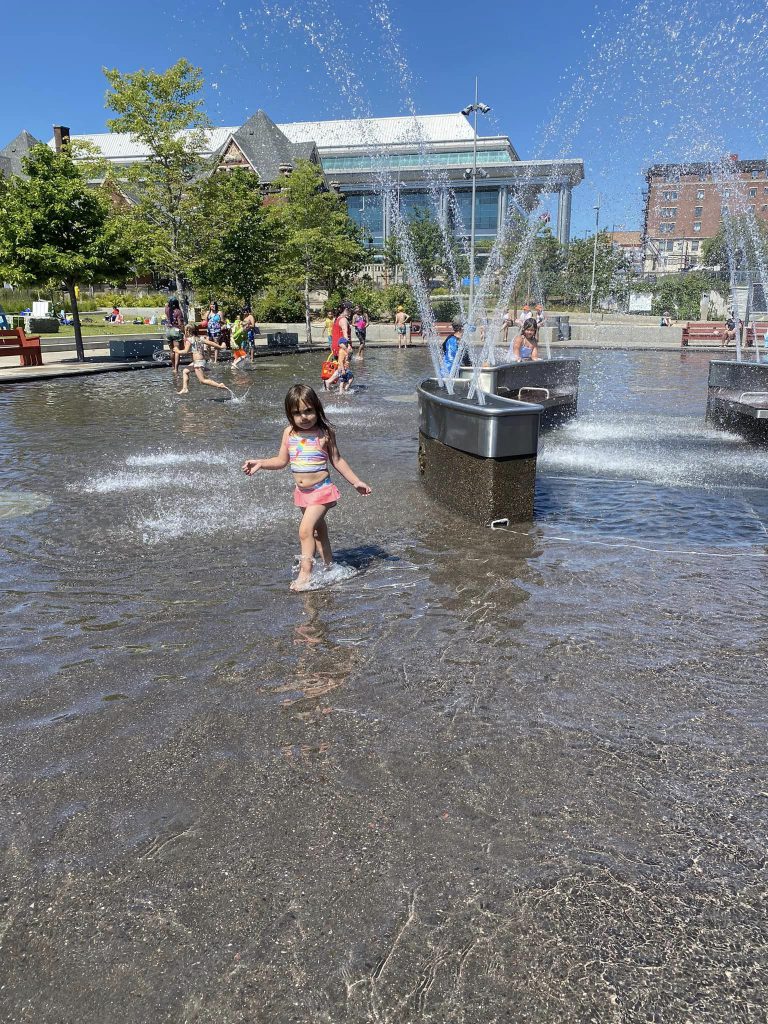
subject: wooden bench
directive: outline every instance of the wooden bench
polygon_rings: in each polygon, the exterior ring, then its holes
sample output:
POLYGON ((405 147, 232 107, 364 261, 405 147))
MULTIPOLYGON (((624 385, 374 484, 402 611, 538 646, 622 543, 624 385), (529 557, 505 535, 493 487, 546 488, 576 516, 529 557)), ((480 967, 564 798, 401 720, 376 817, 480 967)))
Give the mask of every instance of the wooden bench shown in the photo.
POLYGON ((754 346, 755 342, 755 333, 757 336, 757 344, 764 343, 768 330, 768 322, 755 322, 749 324, 745 330, 744 334, 745 344, 749 347, 754 346))
MULTIPOLYGON (((718 341, 722 344, 727 344, 727 329, 725 323, 709 322, 688 322, 683 328, 682 332, 681 345, 686 348, 690 341, 718 341)), ((765 339, 766 333, 768 333, 768 322, 757 322, 743 326, 743 342, 746 347, 752 347, 755 343, 755 334, 757 334, 758 344, 765 339)))
POLYGON ((42 356, 39 336, 26 336, 22 327, 8 329, 0 329, 0 355, 19 355, 21 366, 42 366, 42 356))
POLYGON ((690 342, 713 341, 722 342, 726 335, 726 328, 725 323, 709 322, 688 322, 682 327, 681 347, 687 347, 690 342))

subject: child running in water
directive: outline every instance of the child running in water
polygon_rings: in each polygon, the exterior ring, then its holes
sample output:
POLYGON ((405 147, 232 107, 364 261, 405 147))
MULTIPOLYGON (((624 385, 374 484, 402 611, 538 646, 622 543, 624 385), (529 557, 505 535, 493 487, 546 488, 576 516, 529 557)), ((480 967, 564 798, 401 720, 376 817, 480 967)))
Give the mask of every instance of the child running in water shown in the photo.
POLYGON ((195 325, 188 325, 185 334, 185 344, 181 354, 192 351, 192 368, 185 367, 182 374, 182 388, 177 394, 185 394, 189 392, 190 373, 194 371, 197 380, 202 384, 232 392, 223 384, 206 377, 204 372, 206 364, 205 351, 206 346, 212 346, 218 349, 224 349, 225 345, 209 338, 202 339, 199 328, 195 325))
POLYGON ((291 583, 290 589, 297 591, 308 589, 315 556, 321 556, 326 569, 332 564, 332 553, 325 516, 336 504, 341 495, 328 474, 331 465, 363 496, 371 495, 371 488, 359 479, 339 453, 333 426, 326 419, 322 404, 314 390, 306 385, 298 384, 291 387, 285 398, 285 410, 289 423, 283 433, 278 455, 267 459, 247 459, 242 470, 250 476, 261 469, 282 469, 290 464, 295 484, 294 504, 304 511, 299 529, 301 552, 298 578, 291 583))

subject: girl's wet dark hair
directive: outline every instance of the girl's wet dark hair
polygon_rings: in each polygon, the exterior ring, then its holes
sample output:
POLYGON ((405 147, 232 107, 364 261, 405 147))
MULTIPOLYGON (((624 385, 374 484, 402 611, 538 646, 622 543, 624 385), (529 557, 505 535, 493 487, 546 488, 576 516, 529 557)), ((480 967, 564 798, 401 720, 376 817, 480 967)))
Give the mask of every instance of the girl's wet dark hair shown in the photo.
POLYGON ((537 332, 538 328, 537 324, 535 319, 531 318, 527 318, 522 325, 522 331, 532 328, 537 332))
POLYGON ((285 412, 290 424, 294 429, 298 429, 294 420, 294 416, 301 404, 308 405, 316 415, 316 425, 326 434, 332 445, 335 445, 335 430, 333 426, 326 418, 322 404, 314 389, 307 385, 301 384, 295 384, 288 391, 285 398, 285 412))

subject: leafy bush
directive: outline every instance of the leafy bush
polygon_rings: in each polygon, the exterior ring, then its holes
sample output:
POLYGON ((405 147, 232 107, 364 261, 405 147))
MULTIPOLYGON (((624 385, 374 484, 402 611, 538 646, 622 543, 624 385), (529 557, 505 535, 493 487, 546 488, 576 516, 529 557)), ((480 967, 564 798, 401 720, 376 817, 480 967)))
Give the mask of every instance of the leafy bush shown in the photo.
POLYGON ((409 286, 404 284, 394 284, 386 288, 380 293, 383 312, 390 320, 394 320, 398 305, 402 305, 413 320, 419 316, 414 296, 409 286))
POLYGON ((659 316, 668 310, 677 320, 700 320, 700 301, 703 293, 708 293, 713 289, 725 294, 727 287, 707 272, 694 272, 684 274, 671 274, 659 278, 653 287, 654 295, 652 305, 652 313, 659 316))
POLYGON ((439 322, 445 322, 452 321, 459 316, 461 307, 458 299, 452 298, 440 298, 432 295, 432 307, 435 320, 439 322))
POLYGON ((370 284, 363 282, 358 282, 347 290, 347 297, 354 306, 359 306, 368 313, 370 320, 381 320, 385 313, 385 308, 382 291, 376 289, 370 284))
POLYGON ((305 312, 303 298, 298 287, 287 285, 271 285, 262 294, 255 305, 254 312, 257 320, 263 322, 289 323, 304 322, 305 312))

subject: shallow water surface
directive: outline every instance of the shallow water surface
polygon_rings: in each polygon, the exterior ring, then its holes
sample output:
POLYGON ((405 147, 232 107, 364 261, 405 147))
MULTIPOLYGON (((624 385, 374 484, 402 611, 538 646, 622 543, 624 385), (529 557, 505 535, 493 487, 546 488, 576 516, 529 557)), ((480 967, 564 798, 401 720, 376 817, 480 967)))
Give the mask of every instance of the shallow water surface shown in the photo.
POLYGON ((284 425, 282 400, 289 384, 318 377, 320 356, 260 361, 250 373, 214 369, 244 402, 216 402, 199 387, 179 399, 165 368, 0 389, 3 490, 0 515, 4 685, 0 696, 7 908, 2 949, 5 1019, 84 1022, 385 1021, 749 1021, 763 1014, 765 939, 765 581, 768 568, 768 453, 704 425, 707 357, 696 353, 583 352, 579 417, 541 441, 535 522, 495 532, 461 521, 426 498, 418 482, 416 383, 429 372, 427 353, 372 350, 355 370, 360 391, 326 400, 342 452, 375 493, 362 499, 346 485, 328 520, 339 568, 329 585, 295 596, 287 590, 298 549, 289 473, 241 474, 245 457, 274 454, 284 425))

